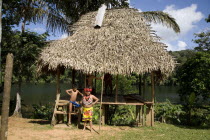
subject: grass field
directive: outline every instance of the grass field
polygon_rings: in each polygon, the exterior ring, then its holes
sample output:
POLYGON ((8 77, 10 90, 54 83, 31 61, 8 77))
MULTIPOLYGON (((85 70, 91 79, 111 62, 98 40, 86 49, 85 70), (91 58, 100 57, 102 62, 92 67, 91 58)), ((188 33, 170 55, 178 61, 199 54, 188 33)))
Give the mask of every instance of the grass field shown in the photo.
POLYGON ((156 122, 155 127, 149 127, 133 128, 123 131, 118 132, 115 136, 104 135, 98 139, 109 139, 109 140, 113 139, 134 140, 140 140, 138 139, 147 140, 210 140, 210 129, 199 129, 181 126, 177 126, 169 124, 157 123, 156 122))

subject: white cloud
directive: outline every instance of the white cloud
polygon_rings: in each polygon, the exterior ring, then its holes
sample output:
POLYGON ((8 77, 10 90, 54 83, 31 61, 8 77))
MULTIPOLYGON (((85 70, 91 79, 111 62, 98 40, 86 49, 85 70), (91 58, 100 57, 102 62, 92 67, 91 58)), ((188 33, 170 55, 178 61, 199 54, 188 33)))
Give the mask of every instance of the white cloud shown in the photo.
MULTIPOLYGON (((180 34, 176 34, 173 30, 164 26, 160 24, 156 24, 152 23, 152 25, 153 29, 157 31, 157 35, 160 36, 165 43, 170 44, 171 41, 176 41, 183 37, 184 36, 190 31, 192 31, 195 27, 196 29, 196 25, 204 16, 201 12, 197 11, 197 6, 196 4, 192 4, 191 6, 180 9, 178 9, 174 6, 176 5, 165 6, 167 7, 162 11, 169 14, 176 19, 176 21, 180 27, 180 31, 181 30, 180 34)), ((170 50, 178 49, 182 49, 180 48, 173 48, 170 50)), ((180 43, 179 40, 178 43, 177 47, 179 47, 180 43)), ((173 47, 172 45, 169 47, 167 48, 173 47)), ((187 46, 183 47, 184 48, 187 46)), ((183 46, 183 43, 182 44, 183 46)))
POLYGON ((186 50, 187 49, 187 45, 186 42, 180 40, 176 42, 178 43, 175 45, 170 44, 172 43, 163 42, 168 46, 167 50, 170 51, 168 50, 175 51, 186 50))
POLYGON ((142 10, 140 9, 137 10, 140 12, 142 12, 142 10))
POLYGON ((187 44, 183 41, 178 41, 178 45, 177 43, 178 49, 176 50, 185 50, 187 46, 187 44))
POLYGON ((63 39, 68 37, 68 33, 67 35, 66 33, 62 35, 59 39, 63 39))
POLYGON ((46 32, 46 29, 39 27, 35 28, 33 28, 32 31, 36 32, 40 32, 38 33, 42 32, 46 32))

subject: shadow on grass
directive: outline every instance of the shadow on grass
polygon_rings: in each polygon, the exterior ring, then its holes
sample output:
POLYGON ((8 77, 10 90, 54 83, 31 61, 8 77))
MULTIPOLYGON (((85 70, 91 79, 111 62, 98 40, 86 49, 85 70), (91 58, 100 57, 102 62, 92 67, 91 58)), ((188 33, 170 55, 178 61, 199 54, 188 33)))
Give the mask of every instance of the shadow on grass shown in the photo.
POLYGON ((206 130, 210 129, 210 126, 193 126, 183 125, 179 125, 173 124, 174 126, 185 129, 208 129, 206 130))
POLYGON ((206 130, 210 129, 210 126, 194 126, 186 125, 176 124, 168 123, 154 122, 157 124, 167 124, 172 125, 176 127, 178 127, 184 129, 204 129, 202 130, 206 129, 206 130))
POLYGON ((47 120, 31 120, 33 121, 29 121, 29 123, 34 123, 42 125, 51 124, 51 121, 47 120))

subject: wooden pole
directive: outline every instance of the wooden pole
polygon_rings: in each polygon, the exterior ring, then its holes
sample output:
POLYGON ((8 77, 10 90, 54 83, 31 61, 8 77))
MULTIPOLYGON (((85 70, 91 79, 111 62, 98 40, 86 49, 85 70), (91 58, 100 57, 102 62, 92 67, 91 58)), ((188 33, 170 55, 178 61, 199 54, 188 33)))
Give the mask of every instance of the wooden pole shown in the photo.
POLYGON ((57 70, 57 74, 56 85, 56 94, 60 94, 61 90, 60 92, 60 68, 58 66, 57 70))
POLYGON ((86 83, 87 85, 86 81, 87 81, 86 77, 86 73, 85 75, 85 83, 84 87, 86 88, 86 83))
POLYGON ((144 100, 145 96, 146 86, 146 74, 144 74, 143 77, 143 96, 142 94, 144 100))
POLYGON ((115 101, 116 103, 118 100, 118 76, 117 74, 116 81, 116 88, 115 101))
POLYGON ((139 73, 139 95, 142 96, 142 91, 141 88, 142 90, 141 85, 141 81, 142 83, 141 79, 141 75, 139 73))
POLYGON ((155 89, 154 76, 154 72, 151 72, 151 77, 152 87, 151 85, 152 90, 151 88, 152 94, 152 103, 153 103, 151 107, 151 126, 154 126, 154 101, 155 93, 155 89))
POLYGON ((101 93, 100 106, 100 110, 99 123, 99 133, 101 129, 101 119, 102 121, 101 117, 101 113, 102 101, 103 97, 102 99, 103 95, 103 91, 104 81, 103 77, 104 79, 104 73, 103 75, 102 82, 101 93))
MULTIPOLYGON (((96 80, 97 82, 96 78, 95 79, 95 95, 96 93, 96 80)), ((95 70, 95 78, 97 76, 97 74, 95 70)))
POLYGON ((74 69, 72 69, 72 89, 74 84, 75 86, 75 78, 76 70, 74 69))
POLYGON ((152 90, 151 94, 153 105, 154 103, 154 98, 155 94, 154 87, 155 86, 154 83, 154 72, 151 72, 151 89, 152 87, 151 92, 152 90))
MULTIPOLYGON (((2 60, 2 55, 1 57, 2 51, 1 53, 2 47, 1 49, 2 44, 1 46, 2 38, 2 0, 0 0, 0 60, 2 60)), ((2 88, 2 70, 1 61, 0 64, 0 88, 2 88)))
POLYGON ((10 100, 11 84, 12 79, 13 63, 13 54, 8 53, 10 54, 7 55, 6 62, 5 74, 4 83, 5 83, 4 86, 3 102, 2 106, 1 123, 1 128, 0 139, 3 140, 7 140, 8 132, 8 122, 9 112, 10 100))

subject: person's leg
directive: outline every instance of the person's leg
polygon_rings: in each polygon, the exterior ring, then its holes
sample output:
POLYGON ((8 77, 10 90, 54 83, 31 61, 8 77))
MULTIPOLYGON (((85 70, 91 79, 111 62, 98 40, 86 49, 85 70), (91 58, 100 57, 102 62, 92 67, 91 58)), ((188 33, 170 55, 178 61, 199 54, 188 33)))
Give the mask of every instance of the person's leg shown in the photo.
POLYGON ((71 119, 72 107, 72 103, 69 103, 69 117, 68 124, 71 124, 71 119))
POLYGON ((84 121, 84 126, 83 130, 87 129, 86 128, 86 125, 87 121, 84 121))
POLYGON ((90 132, 92 132, 92 121, 89 121, 90 125, 90 132))

